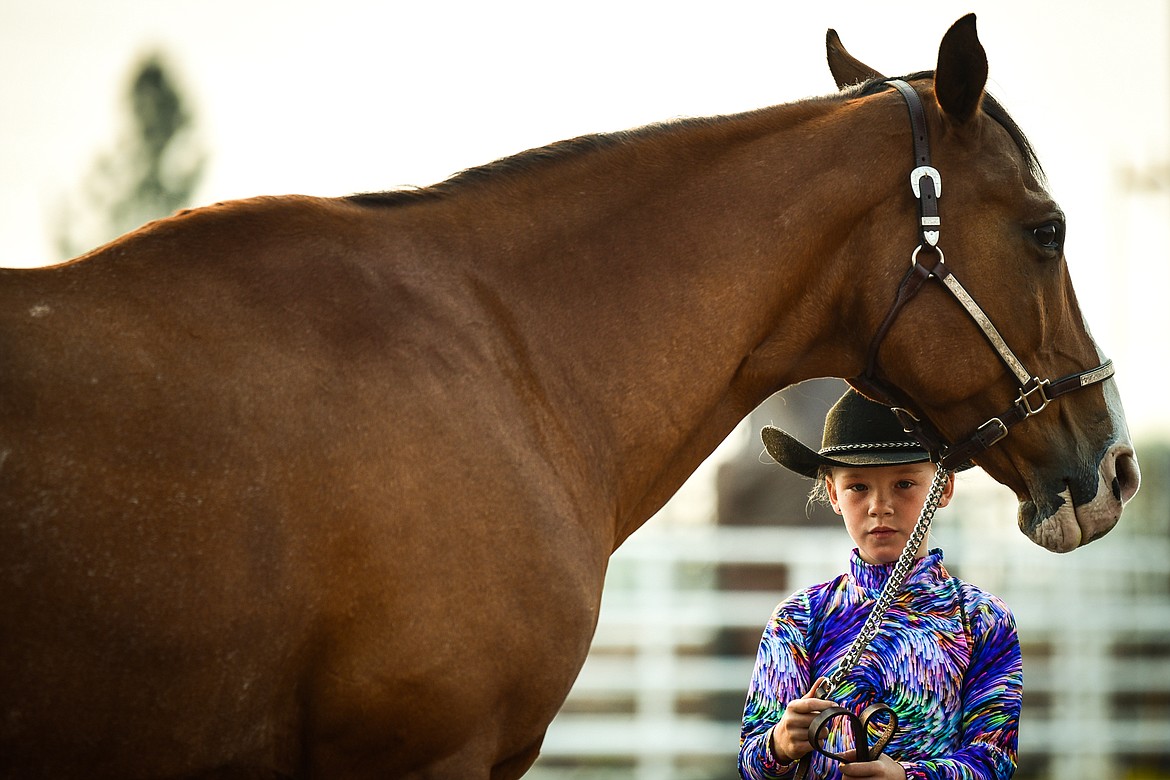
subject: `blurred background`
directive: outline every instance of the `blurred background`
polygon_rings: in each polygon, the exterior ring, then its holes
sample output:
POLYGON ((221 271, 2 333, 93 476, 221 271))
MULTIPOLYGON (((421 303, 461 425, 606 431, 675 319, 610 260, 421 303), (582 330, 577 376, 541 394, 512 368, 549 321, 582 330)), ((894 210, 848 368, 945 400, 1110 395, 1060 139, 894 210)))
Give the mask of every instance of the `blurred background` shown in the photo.
MULTIPOLYGON (((825 28, 835 27, 852 53, 891 76, 933 67, 938 41, 955 18, 974 10, 990 63, 990 86, 1029 135, 1069 220, 1068 262, 1084 313, 1103 349, 1114 361, 1144 476, 1142 489, 1115 532, 1087 549, 1060 557, 1032 546, 1015 528, 1015 497, 978 472, 961 475, 957 500, 936 519, 934 536, 954 573, 1004 596, 1016 611, 1025 652, 1025 702, 1019 778, 1147 780, 1170 777, 1170 417, 1165 402, 1170 317, 1170 0, 1122 0, 1094 3, 935 0, 921 4, 741 2, 415 2, 256 0, 0 0, 0 266, 35 266, 56 263, 175 209, 241 197, 295 193, 329 196, 434 183, 464 168, 565 138, 687 116, 731 113, 834 91, 823 52, 825 28)), ((842 390, 834 380, 803 384, 771 399, 738 428, 667 507, 615 554, 593 651, 530 776, 544 778, 733 778, 741 707, 760 632, 775 603, 793 591, 840 572, 848 556, 847 537, 833 521, 805 510, 806 485, 760 459, 759 427, 770 422, 817 442, 824 412, 842 390)))

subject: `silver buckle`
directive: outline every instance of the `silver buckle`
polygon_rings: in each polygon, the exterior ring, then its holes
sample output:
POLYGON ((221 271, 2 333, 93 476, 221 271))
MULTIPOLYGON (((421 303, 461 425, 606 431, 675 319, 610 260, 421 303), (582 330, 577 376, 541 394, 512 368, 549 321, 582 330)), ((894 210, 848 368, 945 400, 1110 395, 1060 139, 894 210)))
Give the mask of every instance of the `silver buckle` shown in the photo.
POLYGON ((903 428, 903 432, 907 434, 913 435, 921 420, 908 409, 901 407, 891 407, 891 410, 903 428))
POLYGON ((927 176, 933 180, 936 198, 941 198, 941 176, 938 170, 931 166, 919 166, 910 172, 910 181, 913 193, 916 198, 921 198, 921 188, 920 181, 922 177, 927 176))
POLYGON ((977 429, 974 438, 978 439, 985 449, 993 445, 1004 438, 1008 435, 1008 428, 999 417, 994 417, 987 421, 977 429), (998 429, 992 433, 987 433, 994 427, 998 429))

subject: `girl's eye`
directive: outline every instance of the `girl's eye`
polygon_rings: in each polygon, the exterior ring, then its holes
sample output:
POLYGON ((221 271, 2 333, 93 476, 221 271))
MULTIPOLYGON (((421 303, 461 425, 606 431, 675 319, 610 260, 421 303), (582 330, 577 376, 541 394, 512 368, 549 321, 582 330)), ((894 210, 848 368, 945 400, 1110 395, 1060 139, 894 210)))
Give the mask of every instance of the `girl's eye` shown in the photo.
POLYGON ((902 480, 897 483, 897 487, 904 489, 908 489, 913 487, 914 483, 909 480, 902 480))

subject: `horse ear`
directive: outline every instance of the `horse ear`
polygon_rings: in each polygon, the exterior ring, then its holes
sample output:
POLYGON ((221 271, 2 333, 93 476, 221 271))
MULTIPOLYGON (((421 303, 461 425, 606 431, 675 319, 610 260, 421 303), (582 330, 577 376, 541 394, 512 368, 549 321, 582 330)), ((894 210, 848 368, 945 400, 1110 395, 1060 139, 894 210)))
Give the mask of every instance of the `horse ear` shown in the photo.
POLYGON ((958 20, 948 31, 941 42, 935 76, 935 91, 937 100, 945 115, 959 125, 970 120, 979 110, 988 74, 986 54, 978 38, 975 14, 971 13, 958 20))
POLYGON ((885 77, 877 71, 861 62, 848 53, 842 44, 836 30, 828 29, 826 37, 826 44, 828 64, 838 88, 843 89, 849 86, 873 79, 881 79, 885 77))

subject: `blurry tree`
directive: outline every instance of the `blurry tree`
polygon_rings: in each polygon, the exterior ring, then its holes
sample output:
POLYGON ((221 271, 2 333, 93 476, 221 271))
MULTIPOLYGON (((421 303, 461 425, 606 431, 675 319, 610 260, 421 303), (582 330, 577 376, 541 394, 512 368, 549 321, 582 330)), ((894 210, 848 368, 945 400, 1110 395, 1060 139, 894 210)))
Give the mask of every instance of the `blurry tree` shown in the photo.
POLYGON ((79 198, 63 200, 55 216, 54 240, 61 259, 70 258, 187 205, 203 174, 205 156, 195 137, 192 113, 173 79, 161 54, 153 53, 143 58, 135 69, 127 96, 130 125, 111 151, 100 154, 84 180, 79 198))

